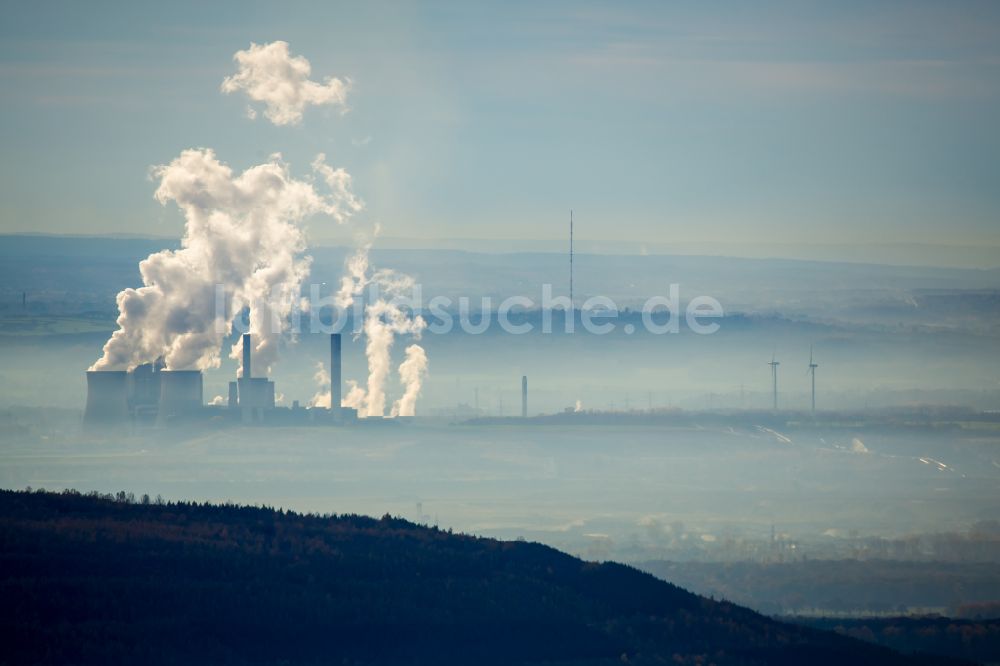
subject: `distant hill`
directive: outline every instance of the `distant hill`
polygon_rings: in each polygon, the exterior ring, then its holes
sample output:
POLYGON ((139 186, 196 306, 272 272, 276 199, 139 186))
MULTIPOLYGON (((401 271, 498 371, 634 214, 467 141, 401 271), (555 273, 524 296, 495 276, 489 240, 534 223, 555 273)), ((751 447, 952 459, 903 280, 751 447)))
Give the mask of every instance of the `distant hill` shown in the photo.
POLYGON ((937 654, 973 660, 986 664, 1000 664, 1000 619, 971 620, 932 616, 920 617, 868 618, 845 619, 841 618, 788 618, 797 623, 833 631, 869 642, 894 648, 919 649, 937 654))
MULTIPOLYGON (((981 604, 1000 599, 1000 567, 997 562, 986 560, 985 553, 998 550, 1000 534, 973 531, 965 534, 935 535, 942 548, 930 549, 916 539, 879 539, 884 551, 864 550, 867 559, 807 560, 781 562, 682 562, 652 561, 635 563, 638 568, 704 594, 713 594, 774 615, 808 614, 817 611, 844 616, 850 614, 861 615, 936 611, 954 613, 960 610, 955 604, 981 604), (939 558, 946 553, 964 561, 908 561, 888 558, 900 552, 916 552, 919 547, 939 558)), ((862 549, 866 545, 859 541, 855 547, 862 549)), ((999 632, 994 640, 1000 649, 999 632)))
MULTIPOLYGON (((626 254, 589 254, 581 249, 576 259, 575 283, 580 301, 596 294, 614 299, 619 307, 639 307, 649 296, 666 295, 671 282, 679 284, 682 303, 697 295, 713 295, 730 311, 772 310, 788 314, 802 312, 829 317, 845 309, 869 319, 889 307, 894 317, 911 315, 918 306, 944 307, 949 314, 995 307, 995 291, 1000 288, 1000 269, 947 268, 833 261, 671 254, 641 256, 626 254)), ((0 235, 0 296, 17 306, 24 291, 38 302, 50 302, 63 291, 105 297, 112 305, 114 295, 123 288, 141 286, 137 263, 155 251, 180 248, 177 239, 12 235, 0 235)), ((565 295, 568 261, 564 252, 479 252, 451 249, 388 249, 380 244, 371 253, 372 266, 405 272, 421 284, 425 300, 437 296, 478 298, 486 295, 499 299, 512 295, 526 295, 539 303, 543 284, 551 284, 554 296, 565 295)), ((339 284, 349 247, 313 246, 307 251, 313 258, 309 282, 339 284)))
POLYGON ((127 497, 0 491, 0 622, 5 629, 0 664, 224 663, 229 664, 543 664, 905 664, 928 663, 829 632, 781 623, 735 605, 705 599, 624 565, 588 563, 536 543, 500 541, 456 534, 388 517, 312 516, 263 508, 187 503, 159 503, 127 497))

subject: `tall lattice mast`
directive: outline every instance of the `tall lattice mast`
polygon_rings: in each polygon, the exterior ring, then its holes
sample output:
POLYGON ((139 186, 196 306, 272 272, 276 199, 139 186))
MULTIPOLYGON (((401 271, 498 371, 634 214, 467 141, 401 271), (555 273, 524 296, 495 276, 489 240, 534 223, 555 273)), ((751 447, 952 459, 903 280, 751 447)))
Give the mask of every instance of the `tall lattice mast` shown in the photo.
POLYGON ((569 280, 569 296, 571 308, 571 312, 574 308, 573 279, 573 213, 571 209, 570 214, 570 225, 569 248, 569 267, 570 271, 569 280))

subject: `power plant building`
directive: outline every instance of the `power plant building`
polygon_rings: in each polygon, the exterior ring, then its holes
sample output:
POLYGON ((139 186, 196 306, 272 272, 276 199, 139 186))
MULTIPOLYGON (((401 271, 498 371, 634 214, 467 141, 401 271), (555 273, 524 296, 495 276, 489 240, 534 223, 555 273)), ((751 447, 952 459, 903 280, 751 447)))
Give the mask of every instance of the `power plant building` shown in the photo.
POLYGON ((89 426, 132 423, 149 425, 157 424, 162 425, 183 422, 201 416, 204 405, 202 372, 195 370, 170 371, 162 369, 162 363, 140 365, 130 371, 87 371, 87 399, 83 422, 89 426))
POLYGON ((108 426, 129 424, 154 426, 176 425, 212 419, 249 424, 287 424, 301 421, 330 420, 339 423, 356 420, 357 410, 342 407, 341 335, 331 335, 331 410, 313 408, 308 410, 276 408, 275 383, 265 377, 252 377, 252 347, 250 334, 242 336, 243 354, 243 374, 237 380, 229 382, 226 404, 221 406, 205 406, 203 373, 198 370, 167 370, 161 360, 140 365, 131 370, 91 371, 86 372, 88 391, 83 423, 89 426, 108 426))
POLYGON ((246 423, 258 423, 264 421, 264 412, 275 409, 275 396, 274 383, 266 378, 252 378, 251 354, 252 350, 250 334, 243 334, 242 339, 243 375, 237 380, 238 396, 238 404, 242 421, 246 423))
POLYGON ((128 373, 129 379, 129 405, 130 411, 137 422, 150 424, 155 422, 159 413, 160 391, 160 372, 163 368, 163 363, 159 361, 155 363, 149 363, 138 366, 128 373))

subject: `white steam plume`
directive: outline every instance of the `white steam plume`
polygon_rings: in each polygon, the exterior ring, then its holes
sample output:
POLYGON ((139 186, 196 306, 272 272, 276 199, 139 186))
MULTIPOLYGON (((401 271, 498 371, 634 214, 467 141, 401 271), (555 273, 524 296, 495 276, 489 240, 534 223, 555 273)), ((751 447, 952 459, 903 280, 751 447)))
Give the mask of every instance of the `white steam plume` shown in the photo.
POLYGON ((331 387, 331 380, 329 372, 323 362, 317 362, 314 375, 314 379, 320 388, 311 399, 309 403, 310 407, 330 408, 332 400, 331 387))
POLYGON ((326 164, 326 157, 325 153, 319 153, 311 164, 312 169, 325 181, 330 192, 329 196, 338 203, 338 207, 327 212, 339 223, 343 224, 355 213, 359 212, 364 208, 364 204, 353 192, 353 183, 352 176, 343 168, 335 169, 326 164))
MULTIPOLYGON (((326 214, 341 222, 361 207, 346 183, 343 190, 321 195, 311 182, 294 179, 279 154, 237 175, 209 149, 189 149, 169 164, 152 169, 152 176, 160 181, 154 197, 163 204, 174 200, 185 216, 185 229, 179 251, 166 250, 152 254, 138 265, 144 286, 118 293, 118 328, 104 346, 103 355, 90 369, 95 370, 127 369, 162 357, 167 369, 202 369, 219 366, 222 341, 231 330, 233 318, 245 307, 250 307, 249 333, 253 334, 255 362, 268 369, 276 358, 279 343, 310 266, 310 258, 302 256, 306 244, 299 224, 307 215, 326 214)), ((313 166, 325 180, 322 155, 313 166)), ((241 348, 237 342, 229 356, 239 360, 241 348)))
MULTIPOLYGON (((239 51, 232 57, 237 65, 237 73, 224 79, 220 89, 227 94, 242 90, 251 101, 264 103, 264 114, 274 125, 292 125, 300 123, 306 106, 332 105, 346 108, 346 99, 351 80, 328 77, 321 83, 310 80, 311 66, 306 57, 290 55, 288 43, 282 40, 260 45, 251 42, 249 49, 239 51)), ((256 111, 249 106, 247 114, 250 119, 256 118, 256 111)))
POLYGON ((405 388, 403 396, 396 401, 392 409, 392 416, 414 416, 416 401, 421 391, 423 378, 426 373, 428 365, 426 353, 420 345, 413 344, 406 348, 406 359, 400 364, 398 371, 401 381, 405 388))
MULTIPOLYGON (((414 288, 414 280, 409 276, 390 270, 380 270, 370 273, 369 253, 372 244, 369 239, 345 260, 345 272, 334 301, 339 308, 349 308, 370 284, 378 288, 376 300, 365 305, 362 334, 365 338, 365 351, 368 363, 368 379, 364 387, 349 379, 347 383, 349 389, 343 400, 345 406, 357 409, 361 417, 383 417, 386 410, 386 384, 391 371, 391 351, 397 335, 409 335, 418 340, 426 324, 421 316, 412 316, 397 301, 414 288)), ((413 344, 407 351, 407 358, 400 367, 400 376, 404 386, 404 396, 393 406, 390 416, 412 415, 427 366, 426 355, 423 349, 413 344)))
POLYGON ((364 414, 365 399, 366 399, 365 390, 359 385, 357 381, 351 379, 344 382, 348 385, 348 390, 342 401, 344 406, 358 410, 359 414, 364 414))
POLYGON ((334 299, 335 305, 339 308, 346 310, 352 306, 356 297, 360 296, 368 282, 369 254, 372 243, 368 242, 360 247, 345 260, 345 272, 341 279, 341 285, 334 299))
POLYGON ((398 304, 380 297, 379 301, 366 305, 365 313, 364 332, 366 337, 366 353, 369 371, 364 410, 366 416, 384 416, 386 403, 385 387, 391 368, 391 350, 396 334, 410 334, 417 340, 426 325, 421 316, 410 317, 398 304))

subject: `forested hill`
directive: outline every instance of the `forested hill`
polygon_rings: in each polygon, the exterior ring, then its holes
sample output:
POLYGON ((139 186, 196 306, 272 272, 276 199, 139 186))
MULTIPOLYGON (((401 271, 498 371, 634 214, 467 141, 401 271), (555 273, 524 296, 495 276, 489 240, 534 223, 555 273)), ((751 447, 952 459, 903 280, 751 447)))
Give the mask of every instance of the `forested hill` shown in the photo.
POLYGON ((920 661, 831 633, 780 623, 738 606, 704 599, 624 565, 587 563, 542 545, 463 536, 387 517, 313 516, 262 508, 188 503, 149 503, 125 497, 0 491, 0 625, 4 627, 0 664, 42 663, 75 664, 353 664, 534 663, 585 664, 912 664, 920 661))

